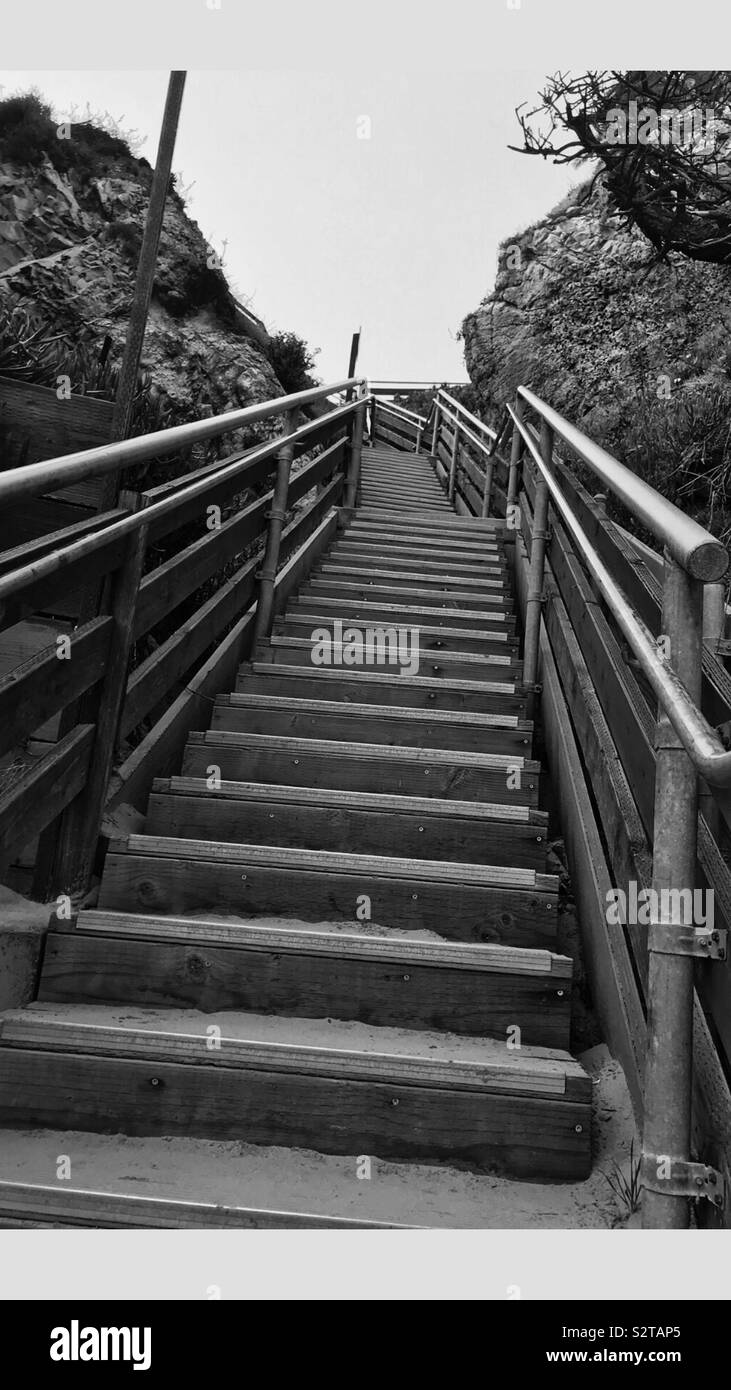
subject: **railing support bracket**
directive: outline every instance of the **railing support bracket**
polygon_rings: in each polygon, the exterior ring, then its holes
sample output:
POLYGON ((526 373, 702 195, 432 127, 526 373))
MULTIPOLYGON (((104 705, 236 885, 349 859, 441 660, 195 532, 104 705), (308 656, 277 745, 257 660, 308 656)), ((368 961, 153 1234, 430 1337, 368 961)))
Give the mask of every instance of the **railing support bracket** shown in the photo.
POLYGON ((725 961, 727 956, 727 930, 701 926, 671 924, 664 922, 650 922, 648 934, 648 950, 657 954, 676 956, 688 956, 700 959, 725 961))
POLYGON ((672 1156, 646 1153, 642 1157, 640 1171, 641 1184, 646 1190, 677 1198, 705 1198, 718 1207, 723 1206, 725 1199, 725 1181, 722 1173, 708 1165, 672 1156))

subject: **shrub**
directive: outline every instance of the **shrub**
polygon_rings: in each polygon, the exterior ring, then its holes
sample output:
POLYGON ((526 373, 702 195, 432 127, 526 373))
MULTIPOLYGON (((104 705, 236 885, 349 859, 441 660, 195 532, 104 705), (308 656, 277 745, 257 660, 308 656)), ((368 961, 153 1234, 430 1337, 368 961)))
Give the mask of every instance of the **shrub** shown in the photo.
POLYGON ((311 350, 307 344, 293 332, 279 332, 271 339, 270 350, 270 359, 275 372, 286 394, 308 389, 317 383, 310 374, 315 364, 315 358, 320 349, 311 350))

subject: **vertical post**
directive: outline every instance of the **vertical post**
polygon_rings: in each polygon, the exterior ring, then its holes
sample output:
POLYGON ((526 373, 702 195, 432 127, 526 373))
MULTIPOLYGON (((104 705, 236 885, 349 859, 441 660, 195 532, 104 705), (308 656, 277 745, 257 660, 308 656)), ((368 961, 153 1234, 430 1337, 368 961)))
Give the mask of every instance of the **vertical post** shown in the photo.
POLYGON ((485 455, 485 476, 482 503, 481 514, 482 518, 488 518, 492 495, 492 489, 494 469, 494 459, 491 454, 485 455))
POLYGON ((448 486, 448 498, 451 503, 454 499, 456 488, 456 479, 458 459, 459 441, 459 436, 460 432, 459 425, 455 418, 454 425, 454 432, 450 462, 450 466, 448 486))
POLYGON ((376 397, 374 394, 371 398, 371 410, 370 433, 370 437, 371 447, 375 447, 376 417, 376 410, 377 404, 376 397))
POLYGON ((417 429, 415 449, 415 454, 420 454, 423 431, 423 426, 420 419, 417 424, 417 429))
MULTIPOLYGON (((512 436, 506 505, 508 509, 516 503, 517 499, 520 470, 524 449, 522 437, 517 426, 514 423, 512 436)), ((516 415, 520 415, 520 406, 516 403, 516 415)))
MULTIPOLYGON (((81 792, 69 805, 61 818, 53 878, 58 891, 73 893, 87 887, 91 877, 126 689, 129 661, 133 643, 134 618, 147 540, 147 527, 143 525, 128 537, 124 562, 114 577, 111 602, 112 634, 103 680, 81 707, 80 722, 95 722, 96 730, 86 782, 81 792)), ((135 512, 147 503, 139 494, 122 492, 119 499, 121 505, 135 512)))
POLYGON ((353 508, 356 504, 360 475, 365 417, 367 403, 365 399, 356 410, 349 446, 349 456, 344 506, 353 508))
POLYGON ((269 636, 272 627, 274 588, 278 565, 282 530, 286 513, 289 480, 294 451, 294 445, 290 437, 296 427, 297 409, 287 411, 285 418, 285 439, 277 454, 277 464, 275 484, 270 512, 264 559, 258 575, 259 583, 254 627, 253 646, 269 636))
MULTIPOLYGON (((649 927, 648 1032, 642 1161, 643 1196, 642 1217, 644 1229, 680 1229, 689 1226, 688 1197, 665 1193, 658 1159, 663 1159, 671 1177, 670 1159, 688 1161, 690 1154, 693 988, 693 956, 667 953, 674 934, 683 927, 683 890, 694 888, 696 874, 697 806, 697 780, 695 769, 663 710, 659 711, 654 742, 657 750, 654 814, 652 900, 660 909, 649 927)), ((702 585, 686 573, 666 552, 662 613, 663 635, 670 643, 670 662, 694 702, 701 704, 702 585)))
MULTIPOLYGON (((359 350, 361 331, 360 327, 352 336, 347 376, 348 379, 354 378, 355 374, 359 350)), ((352 400, 353 392, 353 387, 347 389, 345 398, 347 403, 352 400)))
MULTIPOLYGON (((717 651, 719 641, 725 636, 725 587, 723 583, 709 583, 703 586, 703 642, 714 655, 717 651)), ((702 778, 699 783, 699 811, 703 816, 711 833, 718 843, 721 833, 721 816, 719 807, 707 782, 702 778)))
MULTIPOLYGON (((548 491, 545 479, 539 473, 536 484, 531 540, 531 552, 524 635, 524 659, 523 682, 528 691, 528 717, 532 718, 535 705, 544 578, 545 549, 547 537, 548 491)), ((543 420, 541 424, 540 451, 544 462, 550 466, 553 454, 553 431, 543 420)))
MULTIPOLYGON (((170 75, 160 137, 136 275, 134 294, 117 389, 112 425, 112 440, 125 440, 129 435, 142 350, 154 280, 157 257, 171 172, 173 154, 186 77, 185 71, 173 71, 170 75)), ((100 512, 113 504, 118 486, 118 473, 106 475, 99 505, 100 512)))
POLYGON ((432 435, 432 440, 430 453, 432 458, 437 459, 438 457, 437 448, 439 437, 441 422, 441 414, 438 402, 435 405, 435 411, 432 435))

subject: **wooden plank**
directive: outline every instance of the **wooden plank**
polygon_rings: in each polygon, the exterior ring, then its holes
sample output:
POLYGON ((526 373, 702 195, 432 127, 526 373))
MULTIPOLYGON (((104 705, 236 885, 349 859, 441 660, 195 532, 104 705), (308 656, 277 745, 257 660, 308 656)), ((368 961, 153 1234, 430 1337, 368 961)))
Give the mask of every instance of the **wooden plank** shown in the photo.
POLYGON ((256 587, 255 575, 262 556, 256 555, 183 623, 147 659, 140 663, 130 675, 121 720, 120 733, 125 736, 165 699, 173 688, 213 645, 228 625, 251 603, 256 587))
POLYGON ((562 1181, 583 1180, 590 1172, 590 1105, 585 1101, 444 1089, 211 1066, 193 1067, 164 1062, 4 1049, 0 1049, 0 1124, 84 1129, 94 1131, 195 1136, 269 1144, 295 1145, 333 1153, 368 1153, 391 1159, 464 1162, 473 1168, 509 1173, 516 1177, 562 1181), (105 1106, 99 1107, 99 1092, 105 1095, 105 1106))
POLYGON ((93 725, 80 725, 70 732, 41 757, 26 767, 20 776, 0 796, 0 870, 6 866, 15 852, 33 840, 69 803, 84 788, 95 732, 93 725))
POLYGON ((299 867, 295 850, 279 851, 293 856, 290 867, 254 857, 268 847, 226 845, 224 857, 202 857, 191 856, 191 841, 180 841, 179 858, 140 851, 120 853, 114 844, 108 853, 99 907, 121 911, 183 914, 214 912, 235 913, 240 916, 284 915, 302 921, 330 921, 357 925, 359 905, 368 897, 373 924, 409 930, 432 930, 445 938, 554 949, 556 929, 556 894, 539 888, 447 883, 435 878, 401 877, 387 870, 385 860, 377 873, 363 869, 336 872, 320 858, 321 867, 299 867))
POLYGON ((219 791, 210 791, 204 779, 179 777, 153 783, 145 826, 149 834, 253 844, 268 844, 349 852, 355 844, 363 854, 394 853, 413 858, 533 868, 545 872, 547 839, 545 814, 523 806, 349 792, 339 789, 282 787, 253 783, 223 782, 219 791))
POLYGON ((296 615, 302 610, 315 611, 318 623, 330 616, 347 616, 350 621, 363 616, 371 621, 381 617, 395 623, 399 618, 417 624, 422 632, 433 626, 439 628, 443 626, 464 631, 472 629, 474 634, 483 632, 493 640, 506 640, 509 645, 517 647, 515 632, 515 616, 496 609, 482 612, 471 610, 452 609, 432 604, 424 606, 364 600, 313 597, 305 588, 293 596, 288 614, 296 615))
POLYGON ((414 708, 447 709, 516 714, 525 717, 526 699, 521 687, 503 682, 486 682, 450 679, 447 683, 440 677, 421 677, 339 668, 286 666, 269 662, 257 662, 240 669, 235 688, 244 693, 264 693, 268 690, 275 694, 298 695, 303 697, 362 701, 370 697, 379 704, 408 706, 414 708))
POLYGON ((437 655, 439 651, 475 651, 509 656, 517 669, 518 642, 514 635, 500 629, 442 625, 425 623, 407 611, 396 609, 379 609, 378 605, 360 604, 352 614, 344 602, 334 614, 330 609, 327 615, 292 606, 274 625, 273 632, 278 636, 289 634, 295 636, 311 632, 334 618, 340 618, 345 628, 354 624, 370 625, 386 618, 397 625, 404 624, 418 627, 420 650, 437 655))
POLYGON ((407 708, 354 703, 333 707, 332 702, 273 696, 260 696, 235 693, 219 697, 213 712, 210 729, 235 732, 264 733, 319 738, 325 727, 330 738, 370 743, 387 743, 405 746, 471 749, 475 751, 525 754, 530 752, 532 725, 513 716, 485 715, 472 713, 437 711, 427 713, 407 708))
MULTIPOLYGON (((185 690, 174 702, 112 778, 107 800, 110 809, 124 801, 142 809, 154 778, 177 767, 189 729, 207 722, 212 701, 218 692, 233 685, 236 670, 245 654, 253 632, 254 609, 250 608, 239 620, 195 675, 189 679, 185 690)), ((298 547, 279 573, 275 582, 275 610, 286 603, 293 589, 337 528, 337 513, 331 510, 342 490, 343 478, 339 474, 322 492, 311 506, 300 514, 283 533, 284 554, 288 548, 298 547), (323 511, 327 513, 324 520, 319 520, 323 511)))
POLYGON ((210 766, 219 767, 221 778, 300 785, 318 785, 352 790, 433 796, 469 800, 516 802, 533 806, 538 805, 540 765, 517 755, 476 754, 433 748, 421 750, 364 743, 219 732, 190 736, 183 761, 183 775, 206 777, 210 766))
POLYGON ((262 1209, 219 1203, 210 1203, 74 1188, 0 1181, 0 1225, 7 1227, 89 1227, 101 1229, 408 1229, 393 1223, 380 1223, 301 1211, 262 1209))
POLYGON ((379 939, 338 933, 231 928, 224 942, 209 934, 204 924, 161 938, 134 925, 136 918, 129 918, 130 930, 119 936, 119 918, 110 915, 108 927, 102 922, 96 933, 52 933, 47 942, 38 999, 50 1002, 131 1004, 212 1011, 230 1009, 299 1017, 352 1019, 380 1026, 432 1029, 502 1038, 517 1024, 524 1044, 568 1048, 570 983, 565 973, 571 962, 548 953, 498 947, 450 946, 430 942, 431 951, 416 953, 410 941, 402 952, 392 940, 379 950, 379 939), (476 952, 497 953, 499 960, 471 963, 476 952), (552 973, 552 960, 562 961, 562 973, 552 973), (543 969, 532 968, 537 955, 543 969))
POLYGON ((55 642, 11 670, 0 679, 0 755, 36 730, 99 680, 104 671, 113 621, 111 617, 102 617, 91 621, 69 635, 70 651, 68 658, 60 659, 55 642))
POLYGON ((487 590, 467 590, 462 587, 431 588, 423 586, 417 578, 408 583, 386 583, 382 584, 342 580, 334 576, 328 579, 310 578, 307 589, 308 598, 318 596, 366 600, 381 599, 387 602, 403 599, 418 606, 436 605, 438 596, 443 596, 445 606, 467 610, 486 611, 489 607, 507 613, 512 612, 513 604, 500 593, 487 590))
MULTIPOLYGON (((0 380, 0 428, 20 442, 28 441, 27 464, 54 458, 79 450, 89 449, 110 441, 113 404, 87 395, 74 394, 60 400, 55 389, 28 382, 22 382, 3 376, 0 380)), ((66 489, 60 494, 65 497, 78 496, 83 505, 94 507, 97 501, 98 481, 91 480, 66 489)))

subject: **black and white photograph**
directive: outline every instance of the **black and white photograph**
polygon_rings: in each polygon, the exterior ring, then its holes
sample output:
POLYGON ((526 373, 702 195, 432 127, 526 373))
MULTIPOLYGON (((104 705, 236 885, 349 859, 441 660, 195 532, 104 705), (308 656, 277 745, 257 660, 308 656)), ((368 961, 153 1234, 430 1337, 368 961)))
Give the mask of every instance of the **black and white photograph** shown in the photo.
POLYGON ((185 0, 186 36, 134 1, 91 22, 89 55, 71 18, 51 63, 48 31, 13 43, 12 15, 0 68, 0 1245, 0 1316, 12 1327, 14 1301, 61 1300, 37 1355, 51 1379, 64 1363, 118 1361, 163 1374, 153 1300, 500 1300, 511 1338, 534 1338, 533 1361, 695 1364, 697 1329, 678 1306, 694 1298, 728 1299, 731 1174, 731 72, 708 65, 730 51, 721 7, 684 42, 669 10, 648 4, 638 20, 571 30, 584 5, 514 0, 432 14, 414 5, 262 16, 271 43, 246 43, 248 10, 230 0, 185 0), (514 1304, 558 1301, 550 1335, 514 1304), (109 1314, 85 1316, 84 1301, 110 1298, 109 1314))

